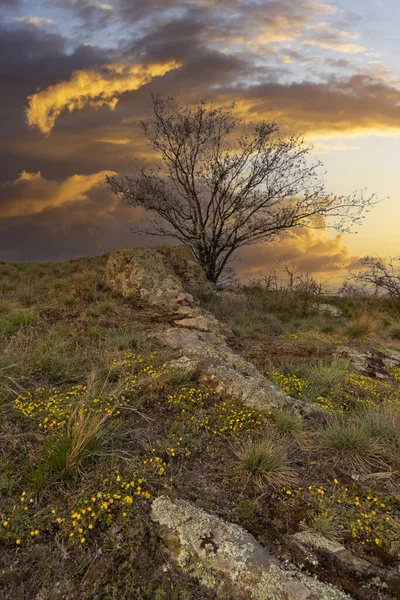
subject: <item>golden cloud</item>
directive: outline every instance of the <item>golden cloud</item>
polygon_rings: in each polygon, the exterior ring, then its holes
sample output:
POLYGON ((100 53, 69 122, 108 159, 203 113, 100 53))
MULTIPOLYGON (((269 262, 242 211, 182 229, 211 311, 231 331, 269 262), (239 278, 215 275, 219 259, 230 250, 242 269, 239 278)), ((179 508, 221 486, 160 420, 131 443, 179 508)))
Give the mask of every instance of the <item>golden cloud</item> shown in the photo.
POLYGON ((102 171, 88 175, 73 175, 61 182, 45 179, 40 172, 32 173, 23 171, 16 180, 4 183, 0 188, 0 197, 5 199, 0 203, 0 217, 11 217, 33 215, 41 212, 48 208, 57 207, 73 201, 82 201, 87 199, 87 193, 94 188, 104 184, 106 175, 113 175, 114 171, 102 171))
POLYGON ((352 43, 336 40, 324 40, 304 40, 303 44, 307 45, 317 47, 324 49, 331 50, 343 53, 349 53, 351 54, 363 52, 365 49, 363 46, 352 43))
POLYGON ((337 276, 349 268, 354 268, 357 264, 360 257, 351 255, 348 249, 343 243, 343 237, 339 235, 330 236, 324 231, 301 228, 293 228, 282 237, 267 243, 247 247, 241 250, 241 259, 236 268, 241 279, 245 280, 254 277, 259 277, 278 267, 280 263, 294 263, 297 272, 304 272, 308 271, 314 273, 337 276))
POLYGON ((163 64, 154 64, 146 67, 142 65, 128 65, 121 63, 117 63, 106 65, 96 70, 78 70, 73 72, 69 80, 60 82, 34 94, 28 97, 29 106, 26 112, 27 121, 30 126, 36 126, 45 134, 49 134, 53 128, 57 119, 62 112, 66 110, 70 112, 81 109, 87 106, 97 108, 106 105, 113 111, 118 103, 119 96, 125 92, 136 90, 149 82, 155 77, 162 76, 171 70, 179 68, 180 64, 174 61, 170 61, 163 64))

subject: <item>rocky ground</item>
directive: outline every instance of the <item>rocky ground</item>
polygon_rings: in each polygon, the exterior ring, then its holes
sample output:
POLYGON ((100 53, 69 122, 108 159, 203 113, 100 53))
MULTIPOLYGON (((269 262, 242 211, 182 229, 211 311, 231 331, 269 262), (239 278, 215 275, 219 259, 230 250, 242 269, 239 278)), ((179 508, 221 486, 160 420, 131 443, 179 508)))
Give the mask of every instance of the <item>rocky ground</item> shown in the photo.
POLYGON ((399 316, 391 305, 373 298, 308 298, 265 291, 260 286, 216 292, 183 248, 158 247, 154 249, 125 249, 100 258, 55 265, 0 265, 0 384, 2 449, 1 464, 1 588, 7 598, 141 598, 368 599, 400 597, 399 408, 400 346, 399 316))

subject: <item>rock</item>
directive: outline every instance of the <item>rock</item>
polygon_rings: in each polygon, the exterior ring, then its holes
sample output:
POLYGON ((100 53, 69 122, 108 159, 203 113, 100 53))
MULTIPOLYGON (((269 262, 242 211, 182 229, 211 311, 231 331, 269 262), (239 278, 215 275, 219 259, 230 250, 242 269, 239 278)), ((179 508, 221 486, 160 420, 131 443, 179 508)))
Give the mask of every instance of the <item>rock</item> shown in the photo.
POLYGON ((175 328, 171 328, 155 335, 158 342, 181 352, 181 357, 164 365, 164 369, 196 373, 197 380, 209 384, 218 393, 240 401, 250 407, 263 410, 288 405, 302 414, 324 414, 322 409, 306 402, 294 399, 287 395, 258 371, 256 367, 234 352, 228 346, 222 336, 211 333, 175 328))
POLYGON ((312 598, 310 590, 303 584, 299 582, 293 581, 288 583, 284 587, 284 592, 288 600, 308 600, 312 598))
POLYGON ((400 352, 389 349, 377 349, 373 348, 361 349, 354 347, 341 346, 337 351, 337 354, 348 358, 352 363, 354 370, 364 375, 376 378, 385 379, 390 377, 389 369, 393 367, 400 367, 400 352))
POLYGON ((359 596, 363 598, 381 597, 377 590, 383 588, 392 595, 398 598, 400 591, 400 574, 393 570, 385 569, 364 559, 357 556, 340 544, 335 541, 327 539, 320 534, 312 532, 299 532, 291 537, 300 550, 299 561, 317 567, 321 574, 326 564, 330 570, 335 569, 350 581, 359 583, 360 591, 365 587, 365 594, 359 596), (375 589, 371 594, 371 587, 375 589))
POLYGON ((173 269, 178 278, 182 281, 185 290, 197 299, 211 296, 215 294, 215 287, 208 281, 203 269, 197 264, 193 257, 191 250, 187 247, 182 245, 178 246, 164 245, 154 246, 154 250, 164 255, 173 269))
POLYGON ((106 264, 105 283, 109 288, 125 297, 134 297, 156 306, 168 308, 172 311, 181 305, 194 306, 196 303, 192 295, 185 291, 182 281, 176 274, 172 266, 163 254, 152 248, 138 248, 132 247, 111 253, 106 264))
POLYGON ((227 326, 222 323, 213 315, 207 311, 197 308, 191 308, 183 307, 177 311, 177 319, 173 322, 179 327, 183 327, 189 329, 193 329, 198 331, 209 332, 226 336, 233 336, 232 331, 227 326))
POLYGON ((183 500, 171 500, 164 495, 154 500, 152 507, 152 519, 160 525, 161 536, 172 558, 177 561, 183 570, 198 580, 205 586, 218 592, 226 581, 232 586, 233 593, 232 598, 242 598, 244 593, 246 598, 257 600, 342 600, 351 598, 337 588, 320 582, 292 568, 288 570, 247 532, 236 524, 226 522, 183 500))
MULTIPOLYGON (((229 396, 254 408, 265 409, 284 405, 288 401, 292 403, 292 399, 287 396, 257 370, 254 366, 232 351, 226 344, 223 338, 212 334, 175 328, 163 332, 158 336, 158 340, 165 343, 171 347, 182 351, 182 358, 178 361, 173 361, 173 367, 180 371, 180 361, 183 366, 191 365, 191 370, 198 372, 198 380, 209 383, 219 393, 229 396)), ((163 367, 171 368, 168 363, 163 367)))
POLYGON ((297 532, 292 538, 303 545, 309 546, 317 549, 321 549, 326 550, 333 553, 337 553, 345 550, 345 547, 333 540, 329 540, 320 534, 306 531, 302 532, 297 532))
POLYGON ((347 319, 346 317, 340 309, 333 305, 325 303, 313 303, 310 307, 310 311, 312 311, 335 318, 347 319))

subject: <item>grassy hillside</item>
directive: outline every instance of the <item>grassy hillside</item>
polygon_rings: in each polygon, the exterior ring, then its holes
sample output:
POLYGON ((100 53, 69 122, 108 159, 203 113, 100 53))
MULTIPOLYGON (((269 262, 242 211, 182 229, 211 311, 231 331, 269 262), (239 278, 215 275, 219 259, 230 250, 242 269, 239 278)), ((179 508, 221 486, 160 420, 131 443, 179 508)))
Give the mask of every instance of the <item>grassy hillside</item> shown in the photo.
MULTIPOLYGON (((0 264, 0 590, 4 598, 210 599, 216 597, 172 567, 166 567, 167 556, 149 516, 151 500, 162 493, 187 499, 224 518, 240 524, 283 559, 288 553, 284 537, 301 530, 314 531, 341 542, 379 566, 395 566, 400 558, 400 498, 399 494, 400 446, 399 370, 393 369, 383 381, 358 374, 339 350, 346 345, 358 350, 368 346, 400 350, 400 319, 390 304, 371 298, 323 298, 341 309, 348 319, 339 319, 309 311, 309 299, 263 291, 257 287, 245 289, 243 294, 224 294, 202 300, 205 307, 232 328, 230 344, 286 392, 318 409, 304 417, 286 408, 262 412, 221 397, 183 373, 165 373, 161 367, 173 354, 148 340, 148 332, 172 321, 169 315, 133 301, 116 297, 102 285, 106 256, 58 264, 0 264)), ((357 594, 357 587, 325 566, 323 577, 357 594)))

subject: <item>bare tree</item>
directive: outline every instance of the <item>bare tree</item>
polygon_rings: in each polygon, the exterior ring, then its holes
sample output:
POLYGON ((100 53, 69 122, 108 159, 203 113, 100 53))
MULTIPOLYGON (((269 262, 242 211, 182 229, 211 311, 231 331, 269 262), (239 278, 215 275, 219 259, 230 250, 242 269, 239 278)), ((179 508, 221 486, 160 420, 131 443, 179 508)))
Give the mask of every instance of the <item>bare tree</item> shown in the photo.
POLYGON ((388 296, 394 305, 400 309, 400 257, 391 257, 387 260, 372 256, 367 256, 359 260, 362 269, 356 273, 351 273, 347 281, 352 281, 362 287, 365 291, 369 290, 378 295, 388 296))
POLYGON ((279 271, 275 269, 258 279, 254 279, 250 282, 250 286, 262 288, 267 291, 274 292, 278 308, 287 305, 291 302, 301 307, 301 313, 305 314, 316 299, 321 296, 328 293, 327 280, 317 280, 312 273, 308 271, 297 273, 294 262, 290 264, 285 262, 279 265, 279 271))
POLYGON ((319 228, 326 227, 326 218, 330 218, 329 226, 343 232, 352 229, 376 202, 375 195, 365 198, 362 192, 346 196, 337 196, 326 192, 319 173, 320 162, 310 162, 310 149, 299 136, 280 138, 277 123, 262 120, 255 125, 246 125, 234 115, 234 105, 228 108, 216 108, 201 102, 195 109, 179 105, 171 98, 164 100, 157 96, 152 96, 153 118, 141 123, 144 134, 160 157, 158 168, 149 168, 143 163, 134 175, 122 177, 113 176, 106 178, 113 191, 131 205, 145 208, 155 216, 147 229, 139 231, 160 236, 174 237, 190 248, 210 281, 217 282, 236 250, 244 246, 269 240, 296 226, 319 228))

